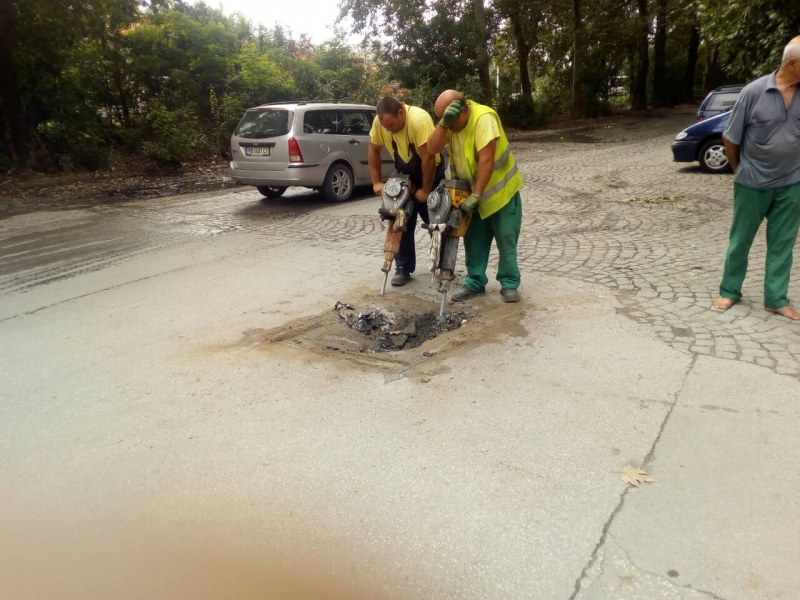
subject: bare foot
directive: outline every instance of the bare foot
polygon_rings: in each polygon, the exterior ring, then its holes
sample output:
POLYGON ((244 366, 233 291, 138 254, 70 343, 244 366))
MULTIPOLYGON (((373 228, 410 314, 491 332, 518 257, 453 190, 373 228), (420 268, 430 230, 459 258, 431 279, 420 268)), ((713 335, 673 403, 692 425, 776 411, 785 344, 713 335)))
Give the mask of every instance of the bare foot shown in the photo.
POLYGON ((725 311, 732 307, 737 301, 733 299, 724 297, 720 297, 713 301, 712 306, 715 309, 721 311, 725 311))
POLYGON ((772 308, 766 307, 766 310, 771 313, 778 314, 786 317, 792 320, 800 320, 800 311, 796 310, 793 306, 789 305, 778 308, 772 308))

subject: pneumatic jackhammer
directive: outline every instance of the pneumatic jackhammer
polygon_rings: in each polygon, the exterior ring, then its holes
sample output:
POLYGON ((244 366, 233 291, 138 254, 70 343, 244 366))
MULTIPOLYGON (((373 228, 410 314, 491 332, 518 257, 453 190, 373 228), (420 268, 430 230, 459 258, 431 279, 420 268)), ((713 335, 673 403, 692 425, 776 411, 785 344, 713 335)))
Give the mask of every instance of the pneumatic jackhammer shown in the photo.
POLYGON ((447 295, 453 281, 459 240, 466 232, 472 216, 464 214, 460 209, 461 203, 470 195, 470 185, 463 180, 445 179, 427 196, 427 205, 429 217, 429 223, 426 227, 431 234, 430 267, 434 280, 438 282, 438 290, 441 296, 439 319, 443 319, 447 295))
POLYGON ((382 196, 382 204, 378 211, 382 220, 388 221, 384 247, 384 261, 381 270, 385 273, 379 295, 384 295, 385 289, 392 263, 400 247, 401 240, 410 219, 411 213, 414 208, 414 199, 411 190, 410 176, 396 173, 389 177, 383 187, 382 196))

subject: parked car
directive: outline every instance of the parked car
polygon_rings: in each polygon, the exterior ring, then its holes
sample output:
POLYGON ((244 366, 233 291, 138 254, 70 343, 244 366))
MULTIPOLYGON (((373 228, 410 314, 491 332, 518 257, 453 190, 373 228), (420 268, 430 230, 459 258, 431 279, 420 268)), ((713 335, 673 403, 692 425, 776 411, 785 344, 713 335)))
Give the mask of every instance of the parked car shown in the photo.
MULTIPOLYGON (((342 201, 348 199, 356 186, 372 184, 368 163, 369 131, 376 113, 375 107, 364 104, 331 102, 304 101, 267 103, 247 110, 231 136, 231 148, 230 175, 236 183, 255 186, 262 195, 271 198, 281 196, 289 186, 303 186, 321 191, 324 198, 330 201, 342 201)), ((382 174, 386 178, 393 170, 393 165, 384 149, 382 174)))
POLYGON ((701 167, 707 172, 716 173, 730 172, 730 168, 723 144, 722 133, 726 127, 731 113, 728 111, 693 124, 682 131, 677 135, 671 146, 674 162, 692 162, 699 161, 701 167))
POLYGON ((732 109, 740 93, 745 84, 737 84, 735 85, 728 85, 719 87, 709 93, 700 105, 696 117, 696 121, 700 121, 707 118, 726 112, 732 109))

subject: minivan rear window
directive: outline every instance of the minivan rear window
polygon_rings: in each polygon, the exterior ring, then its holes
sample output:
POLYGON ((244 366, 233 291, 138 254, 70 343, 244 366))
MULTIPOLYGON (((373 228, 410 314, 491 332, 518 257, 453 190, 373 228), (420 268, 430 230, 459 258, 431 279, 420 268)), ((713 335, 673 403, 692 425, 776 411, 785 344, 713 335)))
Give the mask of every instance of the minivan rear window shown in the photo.
POLYGON ((709 110, 718 110, 723 111, 731 109, 734 105, 740 93, 739 92, 720 93, 713 96, 706 109, 709 110))
POLYGON ((256 139, 261 139, 286 135, 289 132, 293 115, 293 112, 285 109, 271 108, 255 108, 247 111, 238 124, 234 133, 237 137, 256 139))

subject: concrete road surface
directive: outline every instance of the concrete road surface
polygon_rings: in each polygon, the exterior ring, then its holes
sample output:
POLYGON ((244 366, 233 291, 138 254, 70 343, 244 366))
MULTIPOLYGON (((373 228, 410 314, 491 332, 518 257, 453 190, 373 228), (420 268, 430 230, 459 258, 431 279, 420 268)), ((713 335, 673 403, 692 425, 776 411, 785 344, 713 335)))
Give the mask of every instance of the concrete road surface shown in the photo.
MULTIPOLYGON (((624 599, 795 599, 800 591, 800 324, 764 312, 762 299, 764 240, 757 238, 743 301, 725 314, 709 310, 720 276, 731 212, 731 176, 704 175, 696 166, 672 164, 669 143, 692 116, 673 113, 649 118, 612 120, 579 135, 518 135, 512 146, 525 177, 523 230, 519 248, 523 302, 503 305, 494 279, 459 328, 411 350, 367 353, 333 309, 336 301, 415 315, 438 310, 438 298, 425 271, 426 238, 418 232, 419 269, 411 283, 378 296, 383 236, 375 198, 365 194, 336 206, 300 189, 268 202, 250 188, 72 210, 62 207, 0 219, 0 337, 3 349, 0 413, 0 599, 59 599, 624 599), (653 481, 634 488, 620 479, 625 466, 644 469, 653 481)), ((795 269, 790 294, 800 298, 800 274, 795 269)))

